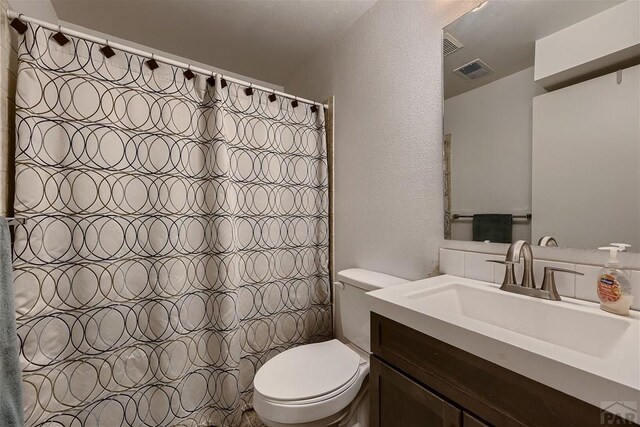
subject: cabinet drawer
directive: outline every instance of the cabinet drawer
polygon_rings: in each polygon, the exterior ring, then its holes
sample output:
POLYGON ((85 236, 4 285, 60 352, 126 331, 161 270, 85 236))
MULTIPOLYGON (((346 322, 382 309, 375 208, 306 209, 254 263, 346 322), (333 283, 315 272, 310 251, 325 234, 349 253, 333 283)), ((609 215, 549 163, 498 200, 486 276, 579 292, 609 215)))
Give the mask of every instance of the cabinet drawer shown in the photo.
MULTIPOLYGON (((478 416, 494 426, 570 426, 574 427, 601 426, 601 412, 599 408, 443 342, 372 312, 371 315, 371 341, 372 353, 392 366, 402 371, 462 408, 478 416)), ((632 425, 625 422, 619 418, 619 424, 632 425)))
POLYGON ((461 427, 462 413, 459 409, 401 373, 372 356, 370 373, 371 401, 371 427, 461 427))

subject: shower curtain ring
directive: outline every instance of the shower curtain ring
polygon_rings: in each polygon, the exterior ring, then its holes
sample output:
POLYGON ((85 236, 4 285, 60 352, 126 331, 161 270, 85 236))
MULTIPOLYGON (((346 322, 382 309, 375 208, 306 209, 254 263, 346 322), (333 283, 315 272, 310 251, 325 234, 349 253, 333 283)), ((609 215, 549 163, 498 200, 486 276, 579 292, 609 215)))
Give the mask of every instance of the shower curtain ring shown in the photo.
POLYGON ((246 91, 244 91, 247 96, 249 96, 253 94, 253 87, 252 89, 253 84, 251 82, 249 86, 249 87, 244 90, 246 91))
POLYGON ((57 26, 58 31, 50 37, 54 40, 61 46, 67 45, 66 44, 70 41, 63 33, 60 25, 57 26))
POLYGON ((191 70, 191 65, 189 64, 187 64, 187 70, 183 72, 184 77, 188 80, 194 79, 195 75, 191 70))
POLYGON ((99 50, 106 58, 110 58, 114 56, 116 54, 115 53, 112 48, 110 48, 108 39, 105 39, 105 46, 101 47, 99 50))
POLYGON ((209 76, 206 80, 209 85, 213 87, 215 87, 216 83, 216 75, 212 69, 210 77, 209 76))
POLYGON ((153 53, 151 53, 151 58, 147 61, 146 62, 147 67, 152 70, 159 68, 159 66, 155 59, 155 54, 153 53))

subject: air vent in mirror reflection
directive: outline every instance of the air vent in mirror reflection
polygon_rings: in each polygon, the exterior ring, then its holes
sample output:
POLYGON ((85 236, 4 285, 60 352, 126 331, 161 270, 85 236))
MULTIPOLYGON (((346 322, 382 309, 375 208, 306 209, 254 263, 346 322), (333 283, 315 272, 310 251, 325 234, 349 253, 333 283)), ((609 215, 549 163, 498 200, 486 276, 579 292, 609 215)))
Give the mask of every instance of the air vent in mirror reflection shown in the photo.
POLYGON ((463 44, 450 34, 448 33, 444 33, 443 40, 443 56, 447 56, 455 52, 463 47, 463 44))
POLYGON ((493 69, 480 59, 476 59, 453 70, 453 73, 458 75, 464 78, 472 80, 477 79, 491 73, 493 73, 493 69))

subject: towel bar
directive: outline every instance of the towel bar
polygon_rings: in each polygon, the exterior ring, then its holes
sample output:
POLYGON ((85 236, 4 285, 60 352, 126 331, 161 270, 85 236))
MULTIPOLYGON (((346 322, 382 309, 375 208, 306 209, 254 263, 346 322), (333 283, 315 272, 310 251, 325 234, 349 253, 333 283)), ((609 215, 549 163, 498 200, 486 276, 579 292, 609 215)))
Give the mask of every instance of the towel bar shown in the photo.
MULTIPOLYGON (((452 214, 452 220, 468 218, 471 219, 475 216, 474 215, 454 214, 452 214)), ((531 220, 532 216, 532 214, 520 214, 518 215, 512 215, 513 219, 522 219, 531 220)))

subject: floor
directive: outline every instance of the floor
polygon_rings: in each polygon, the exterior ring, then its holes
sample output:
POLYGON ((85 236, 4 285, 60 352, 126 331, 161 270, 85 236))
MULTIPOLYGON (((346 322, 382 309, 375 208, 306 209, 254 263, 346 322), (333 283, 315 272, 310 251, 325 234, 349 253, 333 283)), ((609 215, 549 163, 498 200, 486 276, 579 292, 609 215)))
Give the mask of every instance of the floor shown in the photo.
POLYGON ((254 410, 250 410, 243 413, 242 422, 241 426, 244 427, 265 427, 257 415, 254 410))

